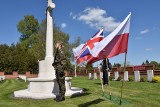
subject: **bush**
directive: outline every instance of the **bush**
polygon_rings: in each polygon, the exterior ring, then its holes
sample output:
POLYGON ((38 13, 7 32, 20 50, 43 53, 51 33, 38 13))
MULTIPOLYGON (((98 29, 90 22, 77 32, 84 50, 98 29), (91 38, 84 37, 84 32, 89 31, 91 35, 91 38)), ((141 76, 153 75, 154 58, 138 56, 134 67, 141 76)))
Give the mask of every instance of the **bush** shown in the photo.
POLYGON ((128 80, 130 81, 134 81, 133 77, 129 77, 128 80))
POLYGON ((114 78, 113 76, 109 76, 109 80, 111 81, 115 79, 114 78))
POLYGON ((140 80, 140 82, 146 82, 146 78, 145 77, 141 77, 140 80))
POLYGON ((152 82, 159 83, 160 83, 160 77, 158 76, 156 76, 152 78, 152 82))
POLYGON ((120 75, 116 81, 121 81, 122 79, 122 77, 120 75))

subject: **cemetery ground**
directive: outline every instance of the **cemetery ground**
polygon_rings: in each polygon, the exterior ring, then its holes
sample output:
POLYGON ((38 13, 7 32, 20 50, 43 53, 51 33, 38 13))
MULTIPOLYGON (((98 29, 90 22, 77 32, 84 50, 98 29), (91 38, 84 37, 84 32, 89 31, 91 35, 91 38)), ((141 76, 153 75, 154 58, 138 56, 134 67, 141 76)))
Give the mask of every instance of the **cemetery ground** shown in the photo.
MULTIPOLYGON (((26 83, 22 80, 12 79, 8 79, 2 82, 0 82, 0 107, 119 107, 120 105, 118 105, 114 103, 102 96, 102 90, 101 86, 100 81, 99 79, 95 80, 88 80, 88 77, 81 77, 83 76, 75 78, 73 76, 72 82, 72 86, 77 87, 84 88, 84 94, 79 95, 75 96, 66 97, 66 100, 62 102, 57 102, 52 99, 47 99, 39 100, 23 98, 15 98, 13 97, 13 93, 15 90, 26 89, 28 84, 26 81, 26 83)), ((130 103, 128 104, 122 104, 121 106, 128 107, 160 107, 160 83, 142 82, 124 82, 123 93, 123 99, 130 103)), ((111 93, 113 96, 120 97, 121 86, 121 82, 119 81, 111 81, 110 84, 111 93)), ((105 94, 109 92, 107 87, 105 86, 104 85, 105 90, 105 94)))

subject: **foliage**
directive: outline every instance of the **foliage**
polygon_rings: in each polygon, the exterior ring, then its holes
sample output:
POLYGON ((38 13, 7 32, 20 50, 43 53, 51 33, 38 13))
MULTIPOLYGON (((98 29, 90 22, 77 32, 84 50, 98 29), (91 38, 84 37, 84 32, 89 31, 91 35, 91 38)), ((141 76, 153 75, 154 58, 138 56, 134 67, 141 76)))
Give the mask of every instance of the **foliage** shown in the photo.
POLYGON ((34 61, 36 61, 35 58, 32 53, 29 53, 25 47, 22 46, 24 45, 18 44, 14 45, 13 43, 11 46, 2 45, 1 43, 0 48, 1 49, 5 48, 4 52, 0 54, 0 57, 2 57, 1 61, 0 59, 0 64, 1 68, 0 69, 1 71, 5 71, 6 74, 10 74, 14 71, 18 71, 20 73, 24 73, 24 72, 29 70, 32 71, 37 70, 38 65, 36 64, 38 63, 34 61))
POLYGON ((19 21, 19 23, 17 25, 18 30, 21 34, 20 40, 22 41, 28 39, 32 34, 37 33, 39 29, 39 25, 38 20, 34 18, 35 17, 31 15, 27 15, 23 17, 25 18, 24 19, 19 21))
MULTIPOLYGON (((0 44, 0 71, 5 71, 5 73, 10 74, 14 71, 18 71, 20 73, 25 73, 26 71, 30 71, 33 73, 37 73, 38 71, 38 62, 39 60, 43 60, 45 56, 45 50, 46 32, 46 20, 44 20, 39 24, 37 19, 33 18, 35 17, 33 16, 26 15, 28 16, 24 16, 24 19, 19 21, 18 25, 17 23, 17 28, 21 35, 19 42, 17 44, 13 44, 10 46, 9 46, 5 44, 0 44)), ((65 51, 67 59, 67 63, 66 65, 67 71, 73 70, 72 66, 70 62, 71 54, 71 50, 69 42, 69 35, 64 33, 55 25, 54 26, 53 34, 54 36, 54 45, 56 41, 62 41, 65 47, 65 51)))
POLYGON ((109 76, 109 80, 111 81, 114 80, 114 76, 110 75, 112 76, 109 76))
POLYGON ((134 81, 134 79, 131 75, 128 79, 130 81, 134 81))
POLYGON ((153 77, 152 81, 156 83, 160 83, 160 76, 157 76, 153 77))
POLYGON ((150 64, 153 64, 155 67, 155 69, 160 69, 160 63, 159 63, 155 61, 151 61, 150 64))
POLYGON ((140 82, 146 82, 147 81, 145 77, 141 77, 140 80, 140 82))
POLYGON ((93 71, 94 69, 92 64, 88 64, 86 67, 87 70, 89 71, 93 71))
POLYGON ((123 79, 122 76, 119 76, 117 80, 115 81, 121 81, 123 79))
POLYGON ((121 64, 119 63, 114 63, 113 67, 121 67, 121 64))
POLYGON ((150 63, 147 59, 146 61, 141 64, 144 65, 154 65, 156 70, 159 70, 160 68, 160 63, 156 61, 150 61, 150 63))

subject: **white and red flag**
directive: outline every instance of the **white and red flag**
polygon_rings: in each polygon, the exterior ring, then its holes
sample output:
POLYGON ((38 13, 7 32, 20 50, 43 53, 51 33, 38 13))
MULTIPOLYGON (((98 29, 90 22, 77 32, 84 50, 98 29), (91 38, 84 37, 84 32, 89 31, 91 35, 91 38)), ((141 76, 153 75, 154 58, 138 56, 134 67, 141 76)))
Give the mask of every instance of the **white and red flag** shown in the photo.
POLYGON ((113 57, 122 53, 126 53, 128 49, 128 42, 130 26, 130 22, 131 12, 120 25, 111 33, 107 36, 94 47, 90 52, 92 55, 92 56, 88 61, 88 63, 93 63, 99 60, 101 60, 105 58, 109 58, 113 57))

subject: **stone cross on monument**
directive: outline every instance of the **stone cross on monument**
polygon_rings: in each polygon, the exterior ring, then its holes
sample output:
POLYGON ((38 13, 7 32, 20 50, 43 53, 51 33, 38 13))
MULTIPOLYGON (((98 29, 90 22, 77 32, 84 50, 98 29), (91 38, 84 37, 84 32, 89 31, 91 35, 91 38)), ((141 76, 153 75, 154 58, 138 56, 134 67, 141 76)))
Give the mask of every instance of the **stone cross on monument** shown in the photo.
MULTIPOLYGON (((46 11, 47 23, 46 40, 46 55, 44 60, 39 61, 39 71, 38 78, 28 78, 29 86, 28 84, 28 89, 21 90, 13 92, 15 97, 28 98, 38 99, 55 98, 57 94, 58 96, 59 90, 59 89, 55 76, 55 71, 53 66, 52 65, 54 59, 53 54, 53 26, 52 11, 55 7, 55 4, 51 1, 53 0, 48 0, 48 5, 46 11)), ((65 77, 65 81, 66 91, 65 96, 70 96, 74 94, 79 94, 83 92, 82 89, 75 87, 71 87, 71 77, 65 77)))

